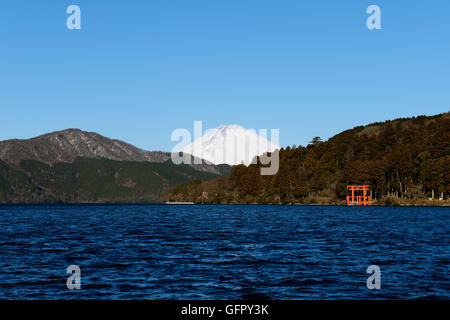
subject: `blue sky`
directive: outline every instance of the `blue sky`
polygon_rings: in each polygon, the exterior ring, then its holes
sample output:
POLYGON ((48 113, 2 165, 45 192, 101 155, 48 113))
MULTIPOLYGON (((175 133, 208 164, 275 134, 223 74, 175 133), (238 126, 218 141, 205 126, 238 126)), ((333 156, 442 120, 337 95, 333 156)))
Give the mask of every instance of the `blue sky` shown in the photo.
POLYGON ((314 135, 328 138, 348 128, 383 120, 423 114, 432 115, 450 110, 450 2, 446 0, 420 1, 374 1, 352 0, 343 1, 233 0, 161 0, 133 1, 93 0, 85 1, 39 0, 2 1, 0 8, 0 102, 1 114, 0 139, 27 138, 48 132, 73 127, 124 140, 144 149, 170 151, 176 143, 170 141, 171 132, 178 127, 193 130, 193 120, 202 120, 205 129, 224 124, 239 124, 249 128, 280 128, 280 145, 306 144, 314 135), (366 9, 371 3, 381 6, 382 30, 367 30, 366 25, 366 9), (73 4, 79 5, 82 13, 82 30, 66 29, 66 8, 73 4))

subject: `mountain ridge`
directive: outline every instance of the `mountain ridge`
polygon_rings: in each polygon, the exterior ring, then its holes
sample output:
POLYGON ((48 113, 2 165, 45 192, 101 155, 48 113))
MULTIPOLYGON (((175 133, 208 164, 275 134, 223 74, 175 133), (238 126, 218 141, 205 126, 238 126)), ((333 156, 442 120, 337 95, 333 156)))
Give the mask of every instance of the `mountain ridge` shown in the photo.
POLYGON ((85 131, 75 128, 70 128, 43 134, 29 139, 12 139, 0 141, 0 159, 10 163, 18 164, 22 160, 36 160, 51 164, 58 162, 73 162, 77 157, 98 158, 106 158, 111 160, 126 161, 140 161, 163 162, 170 158, 170 154, 160 151, 145 151, 123 141, 115 139, 108 138, 97 133, 85 131))
MULTIPOLYGON (((121 140, 108 138, 95 132, 84 131, 76 128, 69 128, 62 130, 56 131, 44 134, 28 139, 12 139, 0 141, 0 160, 17 167, 22 160, 33 160, 42 162, 51 165, 59 162, 72 163, 79 157, 97 159, 105 158, 110 160, 121 161, 150 162, 162 163, 170 160, 172 153, 161 151, 148 151, 141 149, 121 140)), ((196 164, 192 161, 192 167, 196 170, 208 172, 216 174, 222 174, 228 170, 222 166, 220 167, 203 160, 201 164, 196 164)))

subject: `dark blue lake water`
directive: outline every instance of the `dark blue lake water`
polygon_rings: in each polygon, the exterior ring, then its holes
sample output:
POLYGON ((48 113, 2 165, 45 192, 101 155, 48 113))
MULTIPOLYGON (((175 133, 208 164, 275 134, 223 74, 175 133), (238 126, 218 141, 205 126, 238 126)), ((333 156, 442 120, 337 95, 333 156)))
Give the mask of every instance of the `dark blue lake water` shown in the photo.
POLYGON ((54 206, 0 206, 0 299, 239 299, 246 298, 299 299, 375 299, 450 298, 450 208, 392 207, 266 206, 232 206, 148 205, 54 206), (78 265, 81 269, 81 290, 68 290, 66 284, 68 265, 78 265), (365 283, 369 276, 366 272, 368 265, 379 265, 381 272, 381 290, 369 290, 365 283))

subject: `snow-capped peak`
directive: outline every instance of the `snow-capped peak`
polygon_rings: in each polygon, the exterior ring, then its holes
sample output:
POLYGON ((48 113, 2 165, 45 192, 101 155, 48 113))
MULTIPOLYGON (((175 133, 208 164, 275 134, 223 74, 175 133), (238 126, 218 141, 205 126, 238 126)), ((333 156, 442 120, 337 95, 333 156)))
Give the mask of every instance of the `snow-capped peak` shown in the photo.
POLYGON ((255 130, 247 129, 239 125, 233 124, 229 125, 221 125, 214 129, 207 130, 203 136, 181 150, 196 157, 204 159, 215 164, 220 164, 225 163, 231 165, 235 165, 243 163, 246 165, 250 164, 254 157, 262 154, 266 152, 272 152, 277 149, 280 149, 278 145, 268 140, 264 135, 258 134, 255 130))

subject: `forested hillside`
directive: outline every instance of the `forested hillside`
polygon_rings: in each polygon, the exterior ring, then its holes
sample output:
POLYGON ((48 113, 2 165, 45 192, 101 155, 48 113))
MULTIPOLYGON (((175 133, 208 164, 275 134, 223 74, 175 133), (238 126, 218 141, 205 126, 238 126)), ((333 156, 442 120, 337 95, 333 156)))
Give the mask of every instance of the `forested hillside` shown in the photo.
POLYGON ((78 157, 73 163, 59 162, 51 165, 35 160, 22 160, 17 167, 0 160, 0 203, 52 203, 56 202, 69 203, 119 203, 162 202, 165 189, 181 184, 187 183, 194 180, 209 180, 220 176, 216 174, 196 170, 188 165, 175 165, 169 160, 163 163, 150 162, 120 161, 105 159, 93 159, 78 157))
POLYGON ((347 194, 347 184, 367 184, 371 186, 372 198, 379 203, 387 204, 404 201, 416 201, 434 196, 448 199, 450 195, 450 114, 446 113, 429 117, 423 116, 401 119, 357 127, 343 132, 323 142, 317 137, 306 147, 288 147, 280 150, 280 165, 278 173, 272 176, 260 176, 260 164, 245 166, 234 166, 229 178, 221 178, 206 182, 194 181, 187 185, 175 188, 169 197, 170 201, 190 201, 208 203, 343 203, 347 194))

